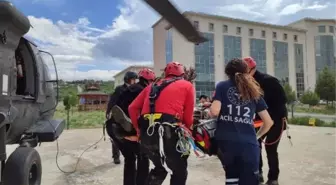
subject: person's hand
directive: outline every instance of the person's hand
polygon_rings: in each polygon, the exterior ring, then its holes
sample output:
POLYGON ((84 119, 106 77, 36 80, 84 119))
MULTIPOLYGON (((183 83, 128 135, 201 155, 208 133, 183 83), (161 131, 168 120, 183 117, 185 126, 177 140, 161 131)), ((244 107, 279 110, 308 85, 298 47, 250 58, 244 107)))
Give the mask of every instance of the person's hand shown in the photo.
POLYGON ((202 106, 206 107, 210 107, 211 106, 211 102, 206 102, 202 104, 204 105, 202 106))
POLYGON ((139 137, 137 136, 125 136, 124 139, 135 142, 138 142, 139 141, 139 137))

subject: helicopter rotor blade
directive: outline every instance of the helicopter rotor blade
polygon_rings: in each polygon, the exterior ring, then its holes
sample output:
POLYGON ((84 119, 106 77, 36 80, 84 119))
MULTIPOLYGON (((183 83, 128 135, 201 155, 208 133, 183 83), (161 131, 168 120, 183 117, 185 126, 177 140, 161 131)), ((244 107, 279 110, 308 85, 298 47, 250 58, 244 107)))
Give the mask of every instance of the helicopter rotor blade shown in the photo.
POLYGON ((145 2, 157 12, 166 20, 179 32, 189 41, 194 43, 197 44, 208 41, 207 40, 207 39, 201 35, 187 18, 181 14, 173 4, 168 0, 142 0, 145 2))

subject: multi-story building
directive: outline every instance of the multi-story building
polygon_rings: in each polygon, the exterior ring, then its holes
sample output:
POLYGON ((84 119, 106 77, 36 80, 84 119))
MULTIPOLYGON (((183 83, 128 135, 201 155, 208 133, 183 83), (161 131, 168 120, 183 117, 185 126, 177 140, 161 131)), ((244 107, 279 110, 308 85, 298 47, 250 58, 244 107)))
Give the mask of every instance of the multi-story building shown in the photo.
MULTIPOLYGON (((209 41, 198 45, 189 42, 163 19, 161 19, 153 25, 154 71, 159 74, 166 64, 171 61, 177 61, 182 63, 187 66, 195 67, 197 74, 197 78, 195 82, 197 96, 204 94, 210 95, 214 89, 217 82, 226 79, 224 72, 225 64, 232 58, 239 57, 252 56, 257 62, 258 70, 265 72, 276 77, 283 83, 289 83, 295 91, 301 94, 304 90, 315 87, 316 75, 312 63, 316 63, 314 55, 314 49, 309 50, 314 44, 313 35, 315 32, 310 33, 305 26, 290 26, 276 25, 231 18, 227 17, 191 12, 185 12, 184 14, 194 25, 209 41), (310 57, 308 61, 307 57, 310 57)), ((331 26, 335 25, 336 20, 322 20, 326 23, 321 25, 331 26)), ((322 66, 332 63, 328 57, 322 66)), ((330 49, 330 43, 328 43, 328 52, 330 49)), ((326 55, 330 56, 329 52, 326 55)), ((299 24, 300 22, 294 24, 299 24)))
POLYGON ((138 73, 141 69, 146 68, 152 69, 153 71, 153 67, 149 66, 144 66, 136 65, 132 65, 134 66, 130 66, 124 69, 118 73, 114 75, 114 86, 116 87, 123 84, 124 82, 124 76, 127 71, 132 71, 136 73, 138 73))
POLYGON ((320 71, 325 67, 329 67, 330 69, 335 70, 336 50, 336 32, 335 28, 336 24, 336 19, 319 19, 305 18, 290 24, 288 25, 290 26, 307 30, 306 31, 306 53, 307 55, 305 63, 305 67, 308 75, 305 76, 306 80, 307 80, 308 88, 314 89, 316 80, 320 71))

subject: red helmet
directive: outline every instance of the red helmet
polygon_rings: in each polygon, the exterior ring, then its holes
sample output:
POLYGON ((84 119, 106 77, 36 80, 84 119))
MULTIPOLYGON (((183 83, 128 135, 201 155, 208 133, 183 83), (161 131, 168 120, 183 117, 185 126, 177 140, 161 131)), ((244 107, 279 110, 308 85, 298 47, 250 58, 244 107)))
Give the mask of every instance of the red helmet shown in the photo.
POLYGON ((247 57, 243 58, 243 61, 245 61, 250 69, 255 68, 256 67, 256 63, 254 59, 251 57, 247 57))
POLYGON ((184 70, 184 66, 181 64, 177 62, 171 62, 167 64, 164 70, 165 74, 165 77, 170 76, 168 75, 180 76, 184 75, 185 71, 184 70))
POLYGON ((152 81, 156 78, 155 74, 152 70, 147 68, 144 68, 140 70, 138 74, 139 78, 141 77, 147 80, 152 80, 152 81))

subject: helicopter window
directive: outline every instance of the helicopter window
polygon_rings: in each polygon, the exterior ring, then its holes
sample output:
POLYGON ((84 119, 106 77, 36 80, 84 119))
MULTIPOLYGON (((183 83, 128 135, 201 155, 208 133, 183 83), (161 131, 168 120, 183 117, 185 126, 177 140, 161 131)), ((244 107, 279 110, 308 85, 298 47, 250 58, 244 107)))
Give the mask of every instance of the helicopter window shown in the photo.
POLYGON ((16 63, 17 71, 17 87, 16 94, 19 95, 25 96, 25 98, 32 99, 34 99, 35 93, 35 76, 34 61, 31 53, 27 46, 27 42, 25 39, 21 39, 18 47, 15 52, 16 63))

